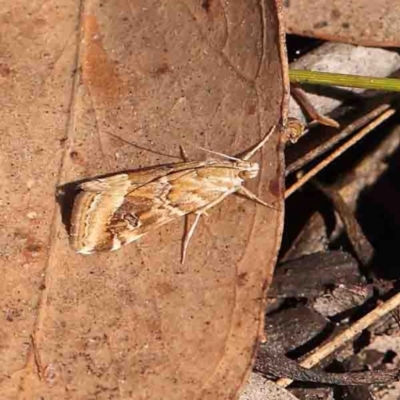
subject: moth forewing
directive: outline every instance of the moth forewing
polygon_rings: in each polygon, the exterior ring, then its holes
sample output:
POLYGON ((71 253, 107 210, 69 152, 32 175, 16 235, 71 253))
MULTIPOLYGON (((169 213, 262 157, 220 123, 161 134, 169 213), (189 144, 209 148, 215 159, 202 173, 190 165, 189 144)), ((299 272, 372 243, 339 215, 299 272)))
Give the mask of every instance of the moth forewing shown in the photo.
POLYGON ((73 208, 71 222, 71 243, 77 252, 84 254, 107 250, 115 250, 124 245, 134 241, 155 229, 179 217, 191 214, 196 214, 195 222, 186 235, 183 246, 182 259, 183 260, 190 240, 201 215, 231 194, 237 192, 265 206, 269 206, 243 186, 245 180, 255 178, 259 171, 258 163, 246 161, 260 149, 272 134, 273 128, 255 147, 244 155, 242 160, 235 158, 221 161, 213 159, 195 162, 186 162, 151 168, 141 171, 119 173, 110 177, 93 179, 80 185, 80 192, 76 197, 73 208))
MULTIPOLYGON (((108 243, 110 239, 104 228, 109 220, 121 206, 130 187, 130 183, 127 174, 119 174, 108 178, 93 180, 80 185, 81 192, 76 196, 72 213, 71 222, 71 232, 70 236, 72 245, 79 253, 86 254, 91 254, 95 248, 108 250, 108 243)), ((117 242, 113 240, 112 248, 116 246, 117 242)))

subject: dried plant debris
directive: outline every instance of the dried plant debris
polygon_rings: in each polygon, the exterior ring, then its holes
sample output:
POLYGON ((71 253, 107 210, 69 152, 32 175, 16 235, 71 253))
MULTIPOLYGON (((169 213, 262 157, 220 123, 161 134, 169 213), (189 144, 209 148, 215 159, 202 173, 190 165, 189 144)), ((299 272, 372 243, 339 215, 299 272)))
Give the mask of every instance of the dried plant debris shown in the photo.
POLYGON ((286 0, 284 8, 288 32, 311 37, 316 37, 327 40, 367 45, 369 46, 400 47, 400 39, 398 33, 398 23, 400 12, 400 6, 398 2, 390 0, 354 0, 350 2, 345 0, 332 1, 328 0, 286 0))
POLYGON ((300 364, 287 358, 273 343, 267 342, 260 347, 255 364, 254 369, 267 377, 280 377, 278 384, 286 386, 294 380, 299 381, 326 383, 334 385, 352 386, 354 385, 381 384, 390 383, 399 379, 399 367, 390 371, 377 371, 341 373, 327 373, 322 371, 309 369, 317 364, 326 357, 334 354, 349 341, 353 339, 376 321, 400 306, 400 293, 397 293, 389 299, 352 324, 346 329, 327 341, 316 349, 308 356, 302 360, 300 364))
MULTIPOLYGON (((397 280, 400 274, 395 267, 400 262, 394 243, 400 236, 399 210, 400 194, 397 177, 399 168, 398 157, 400 143, 397 95, 373 95, 367 93, 343 99, 337 90, 336 106, 344 104, 332 113, 341 125, 339 130, 324 127, 312 128, 294 144, 287 145, 287 182, 290 196, 286 202, 286 220, 283 244, 272 286, 269 291, 264 340, 260 347, 254 369, 268 377, 279 377, 278 384, 286 386, 294 379, 295 395, 302 399, 369 399, 378 392, 380 400, 399 379, 400 362, 396 345, 399 328, 398 310, 400 298, 397 280), (324 393, 308 390, 309 384, 300 383, 302 379, 312 381, 314 386, 329 381, 332 388, 324 393), (383 336, 390 339, 385 350, 372 352, 370 346, 381 341, 383 336), (296 181, 302 182, 298 187, 290 191, 296 181), (307 178, 307 174, 314 169, 316 174, 307 178), (358 359, 359 363, 349 363, 354 358, 358 359), (357 383, 357 389, 350 387, 357 383), (291 379, 282 378, 291 375, 291 379)), ((395 64, 397 55, 393 53, 395 64)))
POLYGON ((312 308, 299 302, 300 303, 291 306, 287 304, 276 312, 269 313, 266 319, 265 326, 265 332, 266 342, 262 343, 262 346, 272 347, 282 354, 287 354, 292 357, 297 358, 305 354, 316 346, 320 344, 334 332, 335 324, 312 308))
MULTIPOLYGON (((386 77, 390 76, 400 69, 400 55, 396 52, 378 48, 370 48, 339 43, 326 42, 306 54, 290 64, 290 69, 309 70, 327 72, 380 77, 386 77)), ((301 87, 306 93, 307 98, 312 105, 319 114, 328 115, 336 119, 345 111, 349 109, 349 100, 352 101, 359 99, 363 94, 373 95, 377 92, 364 91, 366 89, 354 88, 332 87, 326 87, 310 85, 302 85, 301 87)), ((306 119, 299 104, 292 97, 289 106, 289 115, 306 123, 306 119)), ((342 121, 338 121, 342 127, 343 125, 342 121)), ((353 106, 352 111, 356 111, 353 106)), ((360 105, 360 101, 356 104, 360 105)))
POLYGON ((363 267, 367 267, 370 263, 374 255, 373 247, 363 232, 361 227, 351 210, 342 197, 336 190, 331 188, 326 185, 323 185, 318 182, 314 181, 314 183, 318 189, 322 191, 331 201, 336 211, 341 219, 348 238, 358 259, 362 264, 363 267))
POLYGON ((348 287, 361 284, 363 280, 360 274, 357 261, 349 254, 341 251, 333 251, 329 252, 322 252, 309 255, 280 264, 276 269, 273 282, 267 297, 315 297, 328 289, 332 290, 336 286, 346 286, 348 287), (310 279, 311 275, 313 279, 310 279))
POLYGON ((376 384, 389 383, 399 379, 399 372, 381 372, 377 371, 342 373, 340 374, 328 373, 316 370, 312 370, 301 367, 298 363, 285 357, 282 353, 278 353, 272 348, 268 347, 266 348, 261 348, 258 353, 254 368, 257 371, 268 377, 284 377, 299 381, 323 383, 329 384, 350 386, 355 385, 376 384))

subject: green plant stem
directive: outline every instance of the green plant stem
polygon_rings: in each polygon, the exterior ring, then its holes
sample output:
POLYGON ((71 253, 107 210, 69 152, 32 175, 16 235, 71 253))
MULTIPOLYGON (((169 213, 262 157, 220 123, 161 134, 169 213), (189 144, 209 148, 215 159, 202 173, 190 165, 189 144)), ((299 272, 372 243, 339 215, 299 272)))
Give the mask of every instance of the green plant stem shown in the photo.
POLYGON ((317 85, 350 87, 379 90, 400 92, 400 79, 390 78, 380 78, 332 73, 304 70, 289 70, 290 83, 312 84, 317 85))

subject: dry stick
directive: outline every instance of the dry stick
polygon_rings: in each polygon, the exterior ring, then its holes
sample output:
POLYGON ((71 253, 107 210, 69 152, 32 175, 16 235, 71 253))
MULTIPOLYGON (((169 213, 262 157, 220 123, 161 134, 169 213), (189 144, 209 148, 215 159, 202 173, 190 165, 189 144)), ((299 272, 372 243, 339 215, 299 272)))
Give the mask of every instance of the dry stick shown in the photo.
POLYGON ((382 104, 376 108, 359 118, 355 121, 351 123, 339 133, 306 154, 302 157, 296 160, 291 163, 286 167, 285 172, 286 176, 299 169, 311 161, 320 156, 328 151, 341 141, 343 140, 356 131, 362 128, 379 116, 385 111, 390 108, 390 104, 382 104))
POLYGON ((291 84, 291 94, 298 104, 312 120, 312 122, 318 122, 322 125, 328 126, 336 128, 340 128, 340 124, 333 119, 325 115, 321 115, 314 107, 308 98, 305 91, 300 87, 295 84, 291 84))
POLYGON ((397 111, 394 109, 389 109, 369 124, 363 129, 349 140, 337 149, 331 154, 318 164, 312 169, 301 177, 299 180, 286 190, 285 195, 285 200, 298 189, 302 186, 339 156, 355 144, 370 132, 386 120, 397 111))
POLYGON ((341 195, 335 189, 313 180, 314 185, 328 197, 332 203, 343 223, 346 232, 355 253, 356 253, 357 257, 364 267, 368 265, 372 259, 374 252, 373 247, 363 232, 362 229, 350 208, 346 203, 341 195))
MULTIPOLYGON (((323 359, 335 351, 340 347, 360 333, 369 326, 375 322, 380 318, 384 316, 400 306, 400 292, 379 306, 356 322, 349 328, 339 334, 328 343, 318 348, 299 364, 305 368, 311 368, 317 364, 323 359)), ((277 381, 278 385, 285 387, 292 383, 294 381, 285 377, 277 381)))

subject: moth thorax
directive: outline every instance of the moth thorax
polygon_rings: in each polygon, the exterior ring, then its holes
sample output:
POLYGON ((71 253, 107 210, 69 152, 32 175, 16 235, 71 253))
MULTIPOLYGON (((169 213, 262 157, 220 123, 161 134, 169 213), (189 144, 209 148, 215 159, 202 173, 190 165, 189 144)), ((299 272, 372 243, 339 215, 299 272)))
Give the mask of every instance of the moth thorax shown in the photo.
POLYGON ((239 176, 244 180, 251 179, 256 178, 259 172, 259 164, 257 163, 243 162, 240 166, 242 170, 240 171, 239 176))

